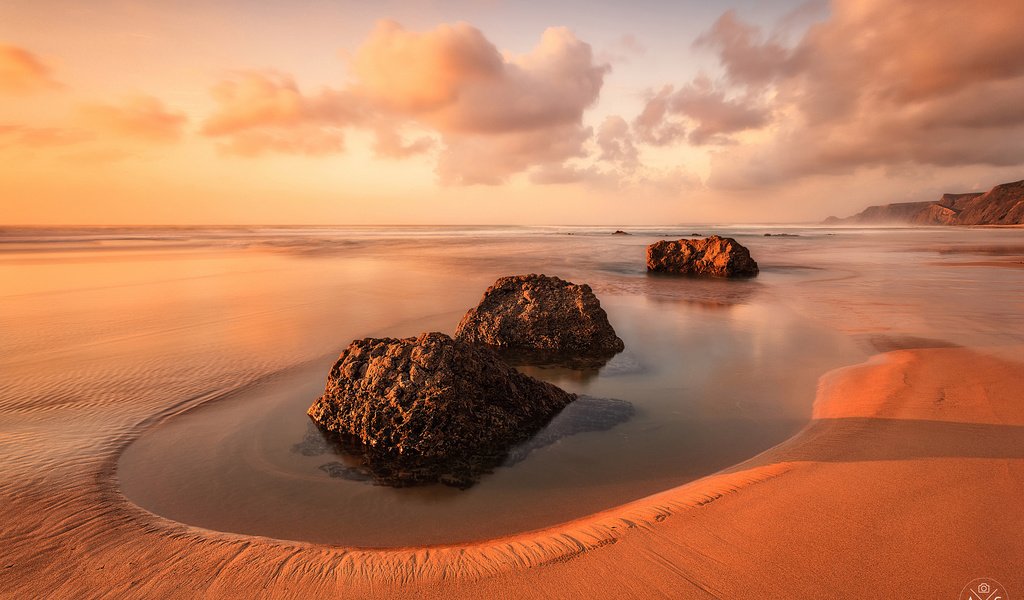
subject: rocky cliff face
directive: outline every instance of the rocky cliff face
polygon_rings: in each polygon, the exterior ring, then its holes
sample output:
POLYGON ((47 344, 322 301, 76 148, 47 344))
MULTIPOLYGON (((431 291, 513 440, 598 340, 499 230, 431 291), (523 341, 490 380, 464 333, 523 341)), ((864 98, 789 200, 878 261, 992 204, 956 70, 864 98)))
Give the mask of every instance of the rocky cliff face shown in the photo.
POLYGON ((998 185, 984 193, 945 194, 937 201, 902 203, 872 206, 857 214, 846 218, 830 217, 823 222, 829 225, 884 225, 888 224, 923 225, 1007 225, 1024 224, 1024 180, 998 185))
POLYGON ((938 202, 939 205, 959 211, 963 209, 965 203, 978 197, 984 194, 981 192, 973 192, 971 193, 958 193, 960 194, 947 193, 942 196, 938 202))
POLYGON ((976 197, 965 199, 962 203, 958 218, 959 224, 969 225, 982 224, 994 224, 1001 225, 1024 224, 1024 180, 1015 182, 997 185, 989 191, 976 197))

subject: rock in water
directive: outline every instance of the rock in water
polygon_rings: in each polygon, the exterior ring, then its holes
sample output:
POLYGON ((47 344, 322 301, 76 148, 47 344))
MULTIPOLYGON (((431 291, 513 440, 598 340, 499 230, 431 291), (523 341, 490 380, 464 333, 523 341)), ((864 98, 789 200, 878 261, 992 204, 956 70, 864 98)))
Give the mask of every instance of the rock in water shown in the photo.
POLYGON ((564 438, 582 433, 607 431, 632 418, 636 410, 629 402, 615 399, 580 396, 556 415, 536 434, 501 451, 477 452, 446 461, 419 461, 401 457, 396 458, 368 452, 366 447, 349 436, 340 436, 331 432, 326 432, 311 422, 303 439, 292 446, 292 451, 308 457, 322 457, 327 460, 318 467, 330 477, 392 487, 405 487, 438 483, 463 489, 471 487, 501 466, 511 466, 527 458, 531 452, 548 446, 564 438))
POLYGON ((473 453, 504 448, 532 434, 575 398, 573 394, 520 373, 505 363, 491 350, 472 345, 435 332, 404 339, 365 339, 352 342, 331 369, 324 392, 306 412, 323 429, 354 438, 372 452, 392 457, 404 456, 416 461, 450 459, 473 453))
POLYGON ((624 349, 624 343, 616 334, 592 289, 587 285, 578 285, 555 277, 533 274, 500 278, 486 290, 480 304, 468 312, 456 328, 456 339, 475 344, 489 346, 520 359, 552 357, 564 358, 570 362, 575 358, 607 358, 624 349))
POLYGON ((647 255, 646 262, 648 271, 722 277, 733 277, 754 276, 758 274, 758 266, 747 249, 731 238, 713 235, 702 239, 681 239, 677 241, 659 241, 647 247, 647 255))

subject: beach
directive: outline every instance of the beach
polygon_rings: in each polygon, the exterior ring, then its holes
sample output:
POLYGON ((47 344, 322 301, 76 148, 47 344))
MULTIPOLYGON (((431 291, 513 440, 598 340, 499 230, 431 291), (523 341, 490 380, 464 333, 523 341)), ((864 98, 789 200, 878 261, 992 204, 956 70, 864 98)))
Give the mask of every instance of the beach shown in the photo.
POLYGON ((643 245, 684 231, 641 229, 626 239, 581 229, 343 230, 28 231, 7 236, 0 257, 6 280, 19 282, 0 297, 5 337, 0 365, 0 595, 7 597, 307 597, 322 595, 409 597, 654 597, 781 598, 813 594, 826 597, 956 597, 969 581, 983 576, 1022 591, 1024 466, 1024 375, 1018 362, 1024 339, 1017 260, 1024 252, 1020 230, 721 229, 747 244, 763 268, 756 282, 666 282, 643 273, 643 245), (294 428, 338 350, 354 338, 450 330, 494 278, 516 272, 546 272, 592 284, 627 345, 626 354, 594 373, 539 370, 531 373, 576 391, 631 401, 638 414, 622 424, 561 438, 486 477, 466 494, 450 490, 406 494, 316 475, 319 460, 292 456, 293 428, 281 435, 251 415, 299 406, 294 428), (383 509, 365 517, 388 543, 368 548, 357 529, 327 525, 331 509, 356 511, 362 499, 383 509), (424 515, 419 537, 379 528, 409 513, 424 515), (518 489, 519 513, 501 508, 500 497, 518 489), (228 483, 220 489, 191 478, 200 471, 228 483), (476 523, 494 523, 493 533, 473 539, 476 523), (224 507, 217 512, 199 502, 210 494, 224 507), (798 238, 763 238, 764 232, 786 231, 798 238), (255 430, 255 448, 236 442, 255 430))

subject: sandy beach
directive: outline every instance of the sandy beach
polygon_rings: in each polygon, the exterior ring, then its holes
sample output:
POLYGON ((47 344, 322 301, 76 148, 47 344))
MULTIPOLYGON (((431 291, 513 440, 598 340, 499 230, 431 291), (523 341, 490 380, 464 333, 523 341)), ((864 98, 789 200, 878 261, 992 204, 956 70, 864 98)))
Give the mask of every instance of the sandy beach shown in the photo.
POLYGON ((241 249, 203 231, 176 233, 176 243, 139 238, 92 248, 78 239, 9 250, 0 266, 17 285, 0 298, 6 336, 0 369, 0 596, 5 598, 486 597, 650 597, 785 598, 813 594, 825 597, 954 597, 973 578, 991 577, 1013 592, 1024 587, 1021 575, 1024 485, 1024 416, 1018 283, 1004 266, 958 264, 968 257, 1018 253, 1017 239, 985 240, 983 232, 800 232, 801 237, 765 239, 759 231, 736 231, 759 255, 762 272, 755 282, 678 281, 647 277, 634 263, 646 240, 635 236, 454 232, 436 243, 402 231, 244 234, 251 247, 241 249), (469 491, 434 486, 420 493, 333 479, 317 467, 326 459, 290 451, 308 431, 306 411, 341 343, 360 336, 452 327, 497 270, 516 272, 561 253, 560 272, 593 284, 627 350, 598 372, 532 370, 566 388, 632 403, 636 414, 608 429, 563 437, 488 475, 469 491), (920 257, 919 269, 905 271, 907 256, 920 257), (981 299, 973 291, 986 286, 994 292, 981 299), (881 236, 889 251, 875 252, 881 236))
MULTIPOLYGON (((1024 514, 1006 508, 1024 503, 1024 375, 1019 364, 968 348, 889 351, 862 364, 832 371, 821 379, 812 422, 794 438, 732 469, 629 504, 553 528, 469 545, 375 551, 292 543, 219 533, 174 523, 136 508, 119 495, 113 464, 126 438, 106 437, 95 461, 81 466, 59 495, 39 493, 31 481, 5 480, 3 518, 4 547, 0 586, 5 597, 251 597, 268 593, 287 598, 323 595, 410 597, 632 597, 785 598, 813 593, 828 597, 956 597, 963 585, 977 577, 995 578, 1010 590, 1021 589, 1024 514)), ((5 439, 8 452, 19 440, 5 439)))

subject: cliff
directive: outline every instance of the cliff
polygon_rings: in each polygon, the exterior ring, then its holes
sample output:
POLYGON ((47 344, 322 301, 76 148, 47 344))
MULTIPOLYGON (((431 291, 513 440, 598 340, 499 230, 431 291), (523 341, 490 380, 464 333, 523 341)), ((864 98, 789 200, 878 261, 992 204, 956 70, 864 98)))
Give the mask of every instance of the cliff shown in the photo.
POLYGON ((945 194, 937 201, 913 202, 871 206, 857 214, 846 218, 830 217, 822 223, 830 225, 882 225, 886 224, 905 225, 1007 225, 1024 224, 1024 180, 997 185, 987 192, 945 194))

